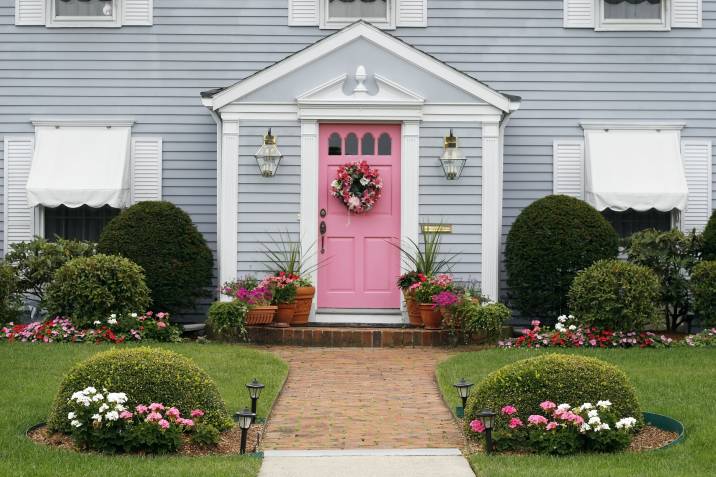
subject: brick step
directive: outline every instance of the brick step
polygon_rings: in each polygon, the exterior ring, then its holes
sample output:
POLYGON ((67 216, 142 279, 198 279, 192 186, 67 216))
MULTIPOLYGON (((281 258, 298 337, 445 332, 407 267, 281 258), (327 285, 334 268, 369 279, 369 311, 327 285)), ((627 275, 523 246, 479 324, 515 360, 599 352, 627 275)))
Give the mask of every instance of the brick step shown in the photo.
POLYGON ((428 346, 446 346, 454 344, 455 339, 445 330, 437 330, 433 331, 416 328, 335 327, 300 327, 280 328, 269 326, 248 326, 248 335, 250 342, 257 344, 317 347, 405 347, 428 346))

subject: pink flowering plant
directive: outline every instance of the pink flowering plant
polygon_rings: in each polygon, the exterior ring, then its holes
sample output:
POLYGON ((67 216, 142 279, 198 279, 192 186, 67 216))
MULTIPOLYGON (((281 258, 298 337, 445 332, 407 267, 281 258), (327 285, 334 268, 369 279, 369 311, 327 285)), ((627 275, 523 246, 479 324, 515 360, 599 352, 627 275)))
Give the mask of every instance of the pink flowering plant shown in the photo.
POLYGON ((100 391, 91 386, 72 394, 69 400, 70 410, 67 417, 72 438, 80 448, 110 453, 128 452, 149 453, 166 453, 175 452, 182 446, 184 435, 201 445, 218 444, 219 433, 212 425, 201 422, 205 412, 199 409, 192 410, 186 418, 176 406, 168 408, 161 403, 139 404, 132 409, 127 406, 128 396, 121 392, 100 391), (207 434, 214 437, 207 440, 207 434))
MULTIPOLYGON (((506 405, 501 408, 493 435, 493 441, 497 451, 522 451, 556 455, 568 455, 583 451, 602 452, 614 452, 626 449, 630 444, 638 422, 634 417, 618 417, 611 409, 612 403, 608 400, 600 400, 596 404, 584 403, 580 406, 574 407, 567 403, 557 404, 551 401, 544 401, 539 405, 541 412, 536 414, 522 415, 515 406, 506 405)), ((484 425, 477 419, 470 423, 470 430, 478 437, 483 435, 485 431, 484 425)))
POLYGON ((297 275, 288 273, 281 271, 276 274, 265 277, 258 285, 259 288, 271 290, 273 297, 272 304, 284 304, 291 303, 295 300, 297 281, 301 278, 297 275))
MULTIPOLYGON (((426 281, 419 282, 420 284, 414 288, 415 294, 415 299, 420 303, 431 303, 436 307, 440 306, 432 299, 444 292, 449 292, 454 295, 455 288, 453 284, 453 280, 451 276, 447 274, 439 274, 431 277, 427 277, 426 281)), ((442 295, 441 300, 450 300, 450 295, 442 295)))

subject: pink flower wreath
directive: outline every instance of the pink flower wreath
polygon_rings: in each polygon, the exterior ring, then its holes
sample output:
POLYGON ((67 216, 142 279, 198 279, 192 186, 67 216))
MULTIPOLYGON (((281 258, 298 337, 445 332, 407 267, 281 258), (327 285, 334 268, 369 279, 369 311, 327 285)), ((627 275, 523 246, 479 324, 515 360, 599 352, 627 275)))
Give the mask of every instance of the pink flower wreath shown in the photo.
POLYGON ((341 200, 346 206, 350 212, 357 214, 361 214, 370 210, 374 207, 376 202, 381 196, 383 185, 377 169, 370 167, 366 161, 359 162, 350 162, 338 168, 335 180, 331 183, 330 191, 333 196, 341 200))

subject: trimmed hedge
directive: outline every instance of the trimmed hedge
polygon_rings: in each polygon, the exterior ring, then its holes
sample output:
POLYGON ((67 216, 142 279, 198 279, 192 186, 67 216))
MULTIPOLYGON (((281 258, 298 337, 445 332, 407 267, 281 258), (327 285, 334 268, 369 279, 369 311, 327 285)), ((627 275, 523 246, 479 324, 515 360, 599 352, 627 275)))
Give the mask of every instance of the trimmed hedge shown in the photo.
POLYGON ((716 261, 704 261, 697 264, 693 269, 691 279, 691 290, 694 300, 694 306, 701 322, 702 326, 716 326, 716 261))
POLYGON ((615 259, 598 261, 585 270, 578 273, 569 291, 569 300, 570 310, 578 322, 591 326, 614 331, 641 331, 645 326, 655 323, 660 317, 659 303, 661 287, 658 276, 648 267, 615 259))
POLYGON ((619 237, 613 228, 596 209, 576 198, 560 195, 551 195, 536 201, 523 210, 512 226, 506 240, 505 263, 508 275, 507 281, 515 307, 528 317, 552 320, 567 311, 567 293, 577 272, 589 266, 597 260, 617 257, 619 237))
POLYGON ((612 410, 620 417, 630 416, 642 421, 641 409, 633 387, 624 372, 613 365, 595 358, 563 354, 547 354, 541 356, 520 360, 505 366, 490 374, 476 386, 467 403, 465 424, 467 427, 482 409, 490 409, 498 413, 504 405, 513 405, 524 415, 541 414, 540 403, 547 400, 557 403, 568 403, 575 407, 589 401, 594 404, 600 400, 611 400, 612 410))
POLYGON ((56 273, 46 292, 46 305, 50 316, 62 316, 70 318, 77 328, 90 328, 95 320, 105 321, 112 314, 142 313, 147 310, 151 302, 142 267, 123 257, 99 254, 89 257, 76 258, 64 264, 56 273))
POLYGON ((230 428, 232 424, 229 414, 213 380, 190 359, 177 353, 162 349, 142 347, 130 349, 115 349, 97 354, 75 366, 65 377, 54 400, 48 419, 48 427, 54 431, 66 432, 70 431, 67 416, 69 411, 68 400, 73 393, 91 386, 100 390, 105 388, 110 392, 123 392, 127 394, 128 400, 127 407, 133 409, 138 404, 163 403, 166 407, 175 406, 185 415, 198 408, 206 412, 204 421, 222 430, 230 428))
POLYGON ((121 255, 132 260, 144 268, 147 284, 151 291, 152 303, 155 310, 176 313, 194 306, 197 298, 208 296, 213 272, 213 256, 203 236, 192 222, 188 214, 172 203, 161 201, 146 201, 133 205, 111 221, 103 230, 98 245, 98 250, 103 253, 121 255))

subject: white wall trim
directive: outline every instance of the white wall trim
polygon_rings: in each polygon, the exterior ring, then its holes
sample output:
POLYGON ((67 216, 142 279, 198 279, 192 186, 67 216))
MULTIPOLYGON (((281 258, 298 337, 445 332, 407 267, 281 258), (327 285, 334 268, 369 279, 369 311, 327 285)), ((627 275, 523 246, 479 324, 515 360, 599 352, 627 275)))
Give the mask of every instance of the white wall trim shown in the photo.
POLYGON ((31 123, 36 127, 110 127, 132 127, 135 123, 134 119, 128 118, 68 118, 58 117, 56 118, 35 118, 31 119, 31 123))
MULTIPOLYGON (((403 243, 411 241, 419 243, 420 222, 419 215, 419 180, 420 158, 420 121, 404 121, 401 130, 402 141, 401 148, 401 239, 403 243)), ((400 307, 405 307, 402 299, 400 307)), ((403 264, 404 260, 400 259, 403 264)))
POLYGON ((482 122, 482 249, 481 292, 494 301, 499 300, 499 277, 501 248, 502 196, 502 174, 501 131, 500 122, 482 122))
MULTIPOLYGON (((239 145, 239 120, 231 121, 223 120, 222 127, 221 160, 217 168, 218 174, 218 210, 219 218, 217 226, 218 258, 219 285, 232 280, 236 279, 238 254, 238 173, 239 145)), ((229 297, 221 295, 221 300, 228 301, 229 297)))
POLYGON ((682 121, 669 121, 665 122, 645 121, 582 121, 578 124, 585 130, 605 129, 616 130, 681 130, 686 126, 686 122, 682 121))
MULTIPOLYGON (((319 167, 318 130, 318 121, 304 118, 301 122, 301 139, 300 162, 301 177, 300 190, 300 237, 302 250, 305 254, 310 250, 314 253, 308 253, 306 263, 307 268, 315 269, 318 262, 318 173, 319 167)), ((317 289, 319 285, 317 272, 313 272, 310 277, 317 289)), ((316 300, 314 300, 311 315, 311 319, 315 316, 316 300)))

